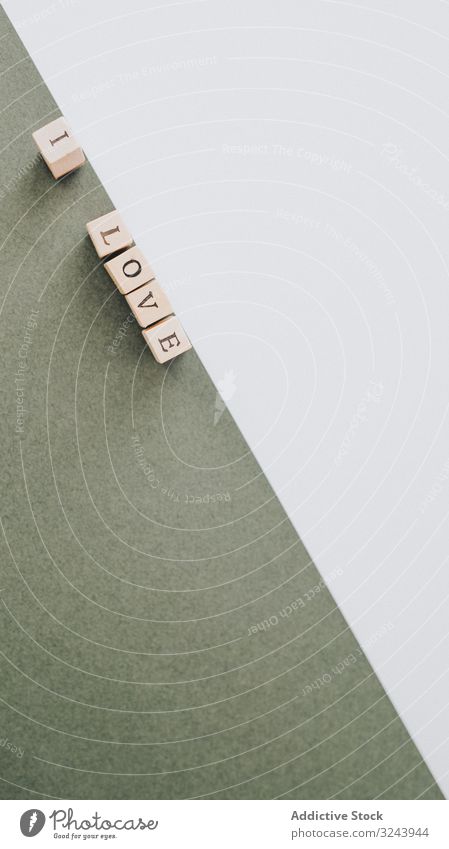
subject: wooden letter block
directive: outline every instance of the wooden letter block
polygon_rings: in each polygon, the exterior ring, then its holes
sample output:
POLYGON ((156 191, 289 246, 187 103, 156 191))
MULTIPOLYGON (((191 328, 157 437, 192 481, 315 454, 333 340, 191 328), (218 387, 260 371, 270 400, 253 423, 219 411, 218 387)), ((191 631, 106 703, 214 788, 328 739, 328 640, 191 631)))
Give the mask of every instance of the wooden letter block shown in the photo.
POLYGON ((88 233, 99 257, 103 258, 119 250, 130 247, 133 242, 133 238, 123 222, 118 212, 115 210, 90 222, 86 225, 88 233))
POLYGON ((162 290, 158 282, 153 280, 125 296, 128 303, 137 321, 141 327, 146 327, 165 318, 173 313, 173 309, 168 299, 162 290))
POLYGON ((142 331, 144 337, 157 362, 164 363, 172 359, 188 350, 192 347, 179 320, 175 315, 151 327, 142 331))
POLYGON ((60 117, 34 132, 32 136, 43 158, 56 180, 81 166, 85 161, 85 156, 79 144, 73 135, 65 119, 60 117))
POLYGON ((137 246, 133 246, 115 258, 105 263, 105 268, 114 282, 120 293, 125 295, 146 283, 155 278, 155 274, 142 252, 137 246))

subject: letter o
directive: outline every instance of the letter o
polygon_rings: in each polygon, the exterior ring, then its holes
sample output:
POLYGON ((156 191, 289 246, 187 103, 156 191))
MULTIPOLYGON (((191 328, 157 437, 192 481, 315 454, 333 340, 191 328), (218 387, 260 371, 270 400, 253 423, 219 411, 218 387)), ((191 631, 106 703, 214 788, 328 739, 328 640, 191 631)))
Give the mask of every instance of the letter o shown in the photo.
POLYGON ((130 259, 125 262, 122 268, 123 274, 127 277, 135 277, 140 274, 142 270, 142 266, 140 262, 136 259, 130 259), (134 264, 138 266, 137 271, 133 272, 126 272, 126 267, 134 264))

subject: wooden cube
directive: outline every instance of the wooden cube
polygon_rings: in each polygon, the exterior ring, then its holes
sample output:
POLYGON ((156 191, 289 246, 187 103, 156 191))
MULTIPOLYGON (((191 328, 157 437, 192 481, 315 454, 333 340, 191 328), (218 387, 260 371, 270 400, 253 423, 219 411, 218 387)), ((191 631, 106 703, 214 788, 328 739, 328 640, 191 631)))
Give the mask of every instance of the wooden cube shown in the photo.
POLYGON ((82 149, 70 129, 64 117, 61 116, 33 133, 32 136, 43 158, 55 179, 59 178, 80 167, 86 160, 82 149))
POLYGON ((133 243, 133 239, 117 210, 115 210, 90 222, 86 225, 88 233, 92 241, 98 256, 103 258, 119 250, 130 247, 133 243))
POLYGON ((125 251, 113 259, 106 262, 104 266, 114 282, 120 293, 125 295, 146 283, 155 278, 155 274, 142 252, 136 245, 125 251))
POLYGON ((174 358, 188 350, 192 347, 190 342, 179 320, 175 315, 162 321, 157 324, 142 331, 144 337, 157 362, 164 363, 174 358))
POLYGON ((128 303, 136 319, 140 326, 145 328, 165 318, 173 313, 173 309, 166 295, 165 295, 158 282, 154 280, 133 291, 125 296, 128 303))

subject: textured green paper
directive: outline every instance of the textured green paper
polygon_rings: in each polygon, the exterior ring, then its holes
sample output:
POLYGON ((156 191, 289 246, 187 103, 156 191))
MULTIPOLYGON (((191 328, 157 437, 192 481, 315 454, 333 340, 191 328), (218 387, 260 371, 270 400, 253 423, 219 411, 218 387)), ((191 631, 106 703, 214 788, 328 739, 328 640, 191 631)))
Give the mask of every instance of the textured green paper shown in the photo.
POLYGON ((1 319, 3 404, 0 606, 0 778, 3 798, 61 797, 66 798, 441 798, 441 793, 229 414, 225 410, 215 425, 216 391, 193 350, 166 367, 155 364, 123 299, 100 266, 85 233, 85 223, 113 207, 90 164, 57 184, 37 155, 30 132, 58 116, 58 108, 5 15, 1 11, 0 164, 1 319))

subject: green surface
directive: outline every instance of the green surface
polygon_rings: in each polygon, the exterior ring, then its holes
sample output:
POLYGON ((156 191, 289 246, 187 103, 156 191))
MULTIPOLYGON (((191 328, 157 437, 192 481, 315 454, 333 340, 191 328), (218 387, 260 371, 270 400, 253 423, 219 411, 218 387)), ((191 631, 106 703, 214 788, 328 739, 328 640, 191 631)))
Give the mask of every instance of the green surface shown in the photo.
POLYGON ((1 312, 3 408, 0 606, 0 784, 3 798, 61 797, 66 798, 441 798, 440 792, 228 412, 214 425, 216 391, 193 350, 166 367, 155 364, 134 322, 127 321, 127 306, 100 265, 86 236, 85 223, 113 207, 90 164, 57 184, 37 155, 30 133, 60 113, 4 13, 0 11, 1 86, 0 177, 1 312), (17 388, 24 391, 23 432, 17 432, 17 388))

